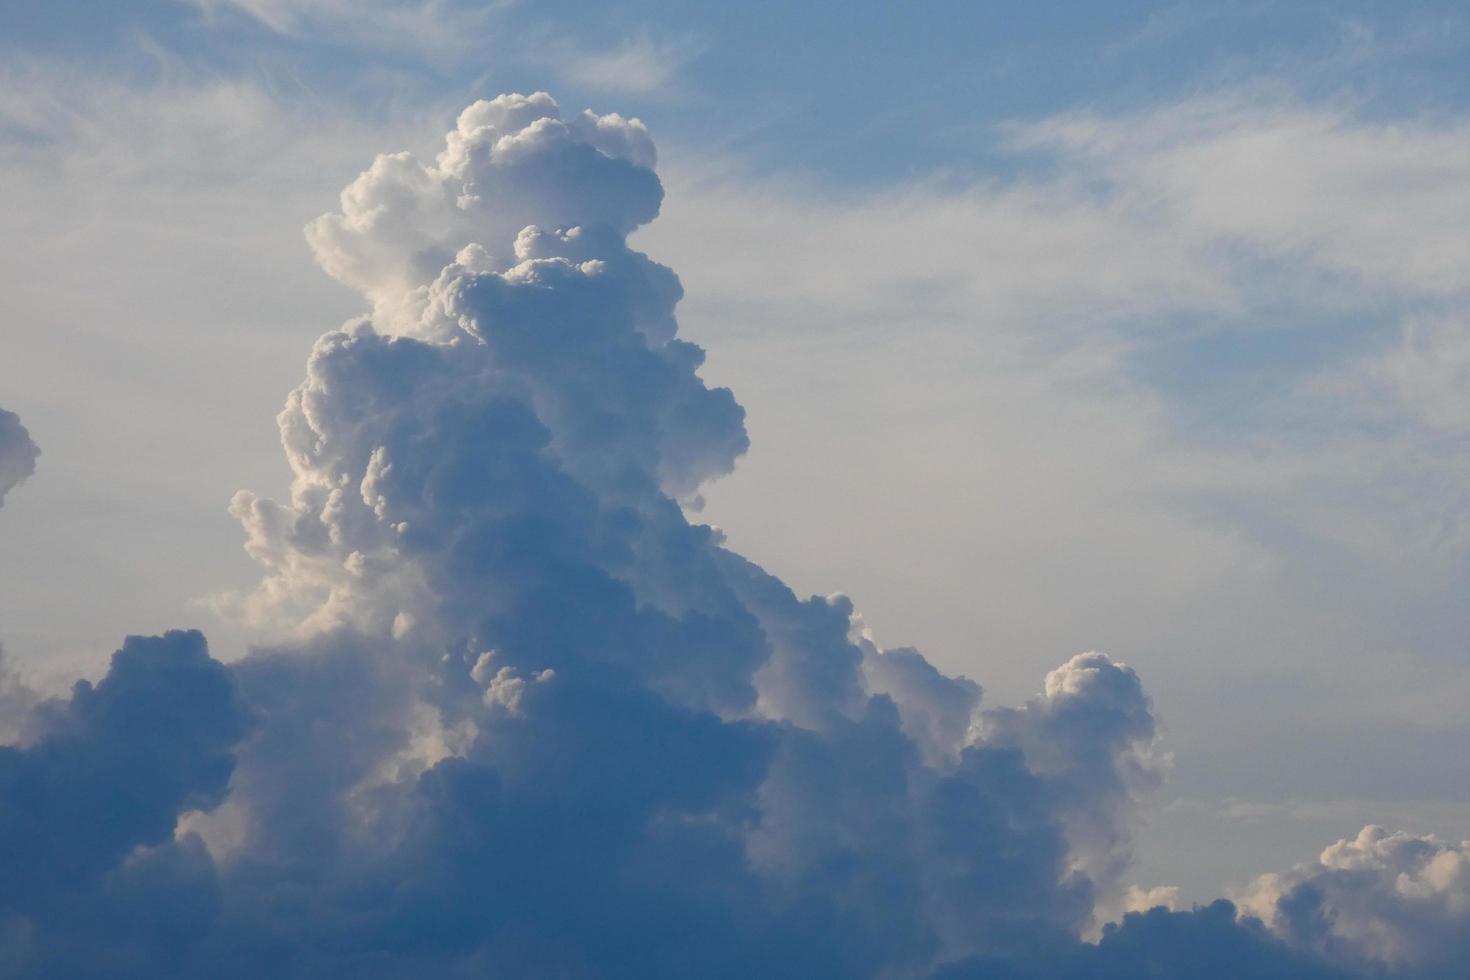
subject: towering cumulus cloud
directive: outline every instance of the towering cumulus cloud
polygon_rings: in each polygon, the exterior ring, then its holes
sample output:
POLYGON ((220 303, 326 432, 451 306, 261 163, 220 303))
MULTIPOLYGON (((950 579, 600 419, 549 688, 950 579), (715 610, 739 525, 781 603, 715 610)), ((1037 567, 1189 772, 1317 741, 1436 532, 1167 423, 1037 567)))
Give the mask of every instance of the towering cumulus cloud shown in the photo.
POLYGON ((984 710, 976 684, 942 675, 914 650, 879 648, 843 596, 801 598, 684 514, 704 482, 728 472, 747 445, 739 404, 698 377, 703 351, 677 337, 678 278, 625 243, 661 206, 653 144, 641 123, 614 115, 564 118, 546 94, 483 101, 466 109, 432 164, 401 154, 380 157, 307 232, 322 267, 366 295, 372 314, 320 339, 278 422, 295 481, 283 503, 241 492, 232 504, 266 577, 237 603, 243 614, 290 627, 293 641, 221 667, 193 632, 127 641, 105 680, 34 711, 27 740, 0 756, 6 877, 0 888, 0 970, 27 977, 631 977, 1214 976, 1201 963, 1228 964, 1231 976, 1332 976, 1320 928, 1278 925, 1313 880, 1283 880, 1261 901, 1267 925, 1228 906, 1131 916, 1086 945, 1098 906, 1122 893, 1131 812, 1156 780, 1151 709, 1134 671, 1096 652, 1078 655, 1048 675, 1041 695, 1019 708, 984 710))
POLYGON ((3 506, 6 494, 17 485, 33 474, 39 451, 17 415, 0 408, 0 506, 3 506))
POLYGON ((730 469, 746 445, 742 412, 728 391, 706 387, 696 373, 703 351, 676 337, 677 277, 625 244, 625 235, 659 211, 652 141, 639 122, 587 113, 564 121, 549 96, 503 97, 468 108, 432 165, 401 155, 380 157, 307 232, 323 266, 370 297, 375 315, 321 340, 280 421, 295 480, 289 504, 240 495, 234 506, 270 576, 246 604, 254 614, 294 621, 311 652, 261 657, 240 669, 264 714, 263 733, 244 753, 230 819, 246 829, 241 861, 263 852, 304 860, 296 834, 308 834, 311 891, 352 895, 351 903, 313 907, 316 935, 343 931, 404 970, 464 968, 526 975, 856 975, 878 968, 915 972, 943 960, 1068 937, 1087 925, 1098 891, 1113 888, 1126 844, 1119 813, 1146 769, 1153 722, 1135 675, 1098 654, 1077 658, 1049 678, 1047 696, 1018 711, 984 716, 975 684, 943 677, 913 651, 885 652, 855 633, 852 605, 843 597, 798 599, 778 580, 723 548, 717 531, 687 522, 678 501, 730 469), (298 735, 303 715, 341 717, 321 749, 298 735), (301 782, 282 785, 280 751, 300 751, 301 782), (331 767, 341 780, 321 787, 317 771, 331 767))

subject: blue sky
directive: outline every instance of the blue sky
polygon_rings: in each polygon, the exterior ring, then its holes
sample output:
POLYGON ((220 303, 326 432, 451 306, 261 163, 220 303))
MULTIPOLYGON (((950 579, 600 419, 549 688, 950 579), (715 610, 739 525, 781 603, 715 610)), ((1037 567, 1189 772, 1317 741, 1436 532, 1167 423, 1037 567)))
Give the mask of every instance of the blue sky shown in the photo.
POLYGON ((568 116, 584 107, 643 120, 657 145, 663 212, 630 241, 681 276, 680 334, 705 348, 704 382, 729 386, 745 410, 751 450, 683 506, 803 596, 845 593, 878 645, 918 648, 943 671, 975 679, 988 706, 1024 703, 1059 662, 1098 649, 1138 670, 1159 722, 1160 785, 1142 802, 1128 885, 1178 887, 1187 902, 1245 893, 1257 873, 1294 866, 1369 823, 1457 841, 1470 834, 1465 586, 1470 585, 1470 244, 1469 16, 1458 3, 1034 4, 704 4, 211 0, 42 3, 0 2, 0 295, 6 296, 0 407, 17 413, 42 451, 35 475, 8 495, 0 519, 0 643, 33 686, 59 692, 80 672, 97 678, 123 636, 197 625, 227 663, 255 645, 298 641, 302 626, 248 601, 260 573, 225 505, 243 487, 284 500, 290 479, 272 423, 314 337, 365 311, 363 295, 323 275, 300 233, 380 151, 432 156, 463 106, 502 92, 552 91, 568 116))

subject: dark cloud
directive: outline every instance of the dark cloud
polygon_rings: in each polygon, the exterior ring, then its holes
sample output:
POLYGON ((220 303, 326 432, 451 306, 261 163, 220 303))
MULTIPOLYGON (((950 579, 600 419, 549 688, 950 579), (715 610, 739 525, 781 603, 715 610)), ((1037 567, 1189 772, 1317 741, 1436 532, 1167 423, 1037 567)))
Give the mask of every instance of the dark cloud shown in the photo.
POLYGON ((1257 919, 1239 918, 1233 904, 1223 900, 1183 913, 1160 908, 1127 915, 1122 923, 1108 926, 1096 946, 1074 942, 1031 951, 1021 958, 977 960, 942 968, 932 980, 1138 980, 1151 977, 1166 980, 1351 980, 1354 975, 1291 949, 1268 932, 1257 919))
POLYGON ((1315 977, 1333 974, 1227 906, 1131 916, 1090 946, 1078 939, 1123 889, 1132 811, 1157 780, 1152 709, 1135 672, 1099 653, 1079 654, 1046 677, 1043 693, 1021 707, 983 710, 977 684, 943 675, 914 650, 879 648, 843 596, 800 598, 776 577, 725 548, 718 530, 690 522, 680 504, 735 465, 747 442, 739 404, 698 377, 703 351, 677 337, 678 278, 625 243, 661 204, 652 143, 640 122, 613 115, 564 118, 547 95, 504 97, 467 108, 432 165, 401 154, 380 157, 307 233, 324 267, 371 299, 373 315, 320 339, 278 422, 294 481, 285 502, 241 492, 232 505, 267 576, 237 609, 289 628, 296 640, 221 667, 194 632, 127 641, 105 680, 31 712, 32 741, 0 754, 0 835, 8 874, 0 886, 0 959, 14 975, 192 977, 844 977, 997 976, 1315 977))
POLYGON ((201 633, 173 632, 157 638, 131 637, 113 657, 110 671, 100 683, 78 682, 69 700, 44 702, 33 709, 29 745, 0 747, 0 845, 5 873, 0 879, 0 917, 4 918, 2 963, 27 964, 42 976, 107 976, 116 971, 147 970, 184 952, 210 924, 210 907, 217 902, 210 856, 197 837, 174 834, 181 814, 213 808, 224 799, 234 766, 233 749, 250 724, 229 671, 209 656, 201 633))

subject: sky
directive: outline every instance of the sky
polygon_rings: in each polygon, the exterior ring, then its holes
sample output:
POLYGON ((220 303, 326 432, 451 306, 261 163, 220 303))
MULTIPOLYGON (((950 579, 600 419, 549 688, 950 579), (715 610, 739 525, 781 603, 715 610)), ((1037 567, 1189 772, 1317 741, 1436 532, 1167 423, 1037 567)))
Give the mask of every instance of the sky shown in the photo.
MULTIPOLYGON (((1463 952, 1470 838, 1470 503, 1470 15, 1455 3, 682 4, 367 0, 0 0, 0 506, 1 782, 18 799, 49 764, 95 776, 27 806, 85 838, 89 809, 133 801, 115 836, 0 893, 0 964, 17 975, 79 975, 167 975, 249 945, 260 969, 457 975, 662 975, 741 938, 729 975, 846 975, 875 962, 893 976, 1108 976, 1184 954, 1255 974, 1445 976, 1463 952), (686 948, 644 934, 677 903, 667 867, 695 860, 718 889, 691 899, 686 948), (127 724, 196 684, 200 709, 172 713, 159 740, 127 724), (448 908, 469 900, 499 909, 519 893, 530 911, 474 925, 448 908), (160 911, 143 926, 106 904, 143 888, 160 911), (544 864, 506 851, 504 834, 529 834, 560 856, 544 864), (699 747, 609 791, 598 773, 642 774, 671 741, 699 747), (217 896, 213 918, 179 920, 187 888, 217 896), (365 850, 306 857, 350 824, 365 850), (567 815, 604 793, 617 804, 581 828, 567 815), (950 834, 1017 863, 974 866, 950 834), (316 912, 289 929, 289 878, 316 912), (1048 960, 1056 934, 1096 941, 1048 960), (93 925, 57 911, 85 894, 93 925), (872 948, 841 951, 853 929, 872 931, 872 948), (649 958, 621 960, 620 928, 649 958)), ((44 855, 64 842, 13 814, 0 816, 2 846, 44 855)))

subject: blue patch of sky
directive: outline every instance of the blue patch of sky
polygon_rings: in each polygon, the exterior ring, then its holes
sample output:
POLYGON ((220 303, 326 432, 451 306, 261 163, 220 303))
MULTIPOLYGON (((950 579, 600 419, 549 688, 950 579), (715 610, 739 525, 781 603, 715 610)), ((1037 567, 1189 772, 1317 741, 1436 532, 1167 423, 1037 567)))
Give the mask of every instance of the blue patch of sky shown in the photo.
MULTIPOLYGON (((1301 385, 1337 365, 1346 365, 1380 350, 1384 342, 1385 318, 1377 311, 1278 309, 1254 309, 1236 319, 1197 314, 1171 317, 1132 355, 1130 366, 1133 377, 1168 400, 1170 435, 1182 443, 1205 447, 1236 442, 1251 431, 1270 431, 1274 437, 1314 442, 1322 436, 1330 406, 1300 397, 1301 385)), ((1372 419, 1354 419, 1357 431, 1372 427, 1372 419)))
POLYGON ((641 0, 612 4, 567 0, 505 6, 486 19, 484 42, 457 56, 378 44, 367 58, 353 40, 324 32, 285 37, 224 4, 208 12, 183 0, 71 0, 63 4, 34 1, 0 5, 0 50, 147 69, 153 49, 199 71, 261 75, 356 96, 363 112, 397 97, 459 100, 508 88, 549 88, 577 101, 638 113, 667 141, 736 151, 758 170, 806 170, 842 186, 865 187, 934 174, 1016 177, 1036 161, 1001 148, 995 125, 1078 109, 1123 113, 1261 76, 1283 78, 1307 97, 1351 97, 1357 110, 1387 118, 1470 106, 1470 74, 1463 71, 1470 18, 1459 3, 1299 2, 1222 4, 1149 2, 1016 4, 999 2, 691 3, 673 6, 641 0), (688 62, 661 91, 634 95, 577 91, 538 50, 550 38, 585 52, 605 52, 640 38, 687 48, 688 62))
POLYGON ((656 4, 619 4, 589 18, 580 2, 538 5, 538 14, 561 24, 580 24, 584 44, 626 35, 640 24, 655 23, 668 35, 693 34, 708 42, 686 72, 693 89, 720 104, 725 111, 712 113, 702 99, 650 109, 706 145, 732 130, 746 134, 754 161, 776 167, 798 166, 859 184, 887 182, 947 168, 1005 175, 1024 162, 998 151, 993 127, 1004 121, 1033 119, 1081 108, 1113 113, 1139 109, 1265 75, 1287 79, 1305 95, 1338 96, 1347 87, 1366 111, 1401 112, 1406 101, 1449 109, 1470 103, 1470 78, 1462 70, 1465 33, 1444 28, 1465 18, 1455 4, 1384 5, 1367 3, 1182 4, 1170 3, 872 3, 795 5, 764 3, 687 7, 670 17, 656 4))

